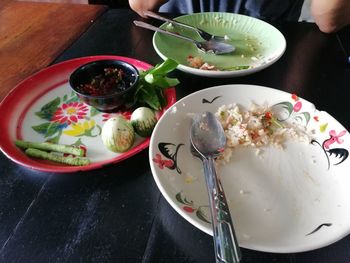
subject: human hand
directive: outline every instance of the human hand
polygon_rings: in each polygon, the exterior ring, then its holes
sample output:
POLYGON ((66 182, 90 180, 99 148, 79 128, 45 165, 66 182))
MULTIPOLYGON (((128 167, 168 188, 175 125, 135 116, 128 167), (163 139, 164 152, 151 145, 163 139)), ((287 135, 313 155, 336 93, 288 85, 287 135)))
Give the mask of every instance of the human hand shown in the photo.
POLYGON ((131 9, 137 13, 142 17, 146 18, 148 16, 145 16, 143 12, 146 11, 158 11, 159 7, 163 4, 167 2, 169 0, 129 0, 129 4, 131 9))
POLYGON ((350 0, 331 0, 333 1, 325 0, 312 0, 311 5, 311 12, 314 18, 316 23, 321 31, 327 33, 331 33, 335 32, 339 30, 345 26, 350 24, 350 0))

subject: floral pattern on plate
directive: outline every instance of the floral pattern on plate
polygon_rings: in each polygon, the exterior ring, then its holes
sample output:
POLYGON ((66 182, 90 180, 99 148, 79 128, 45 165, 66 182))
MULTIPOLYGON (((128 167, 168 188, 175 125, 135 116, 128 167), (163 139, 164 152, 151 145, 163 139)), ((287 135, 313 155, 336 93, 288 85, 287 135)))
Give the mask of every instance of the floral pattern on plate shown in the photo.
POLYGON ((347 219, 350 215, 350 201, 347 195, 350 185, 348 153, 350 146, 350 135, 342 125, 326 112, 317 110, 313 104, 295 95, 265 87, 249 85, 225 85, 198 91, 180 100, 171 107, 158 123, 152 136, 150 146, 150 162, 153 176, 162 194, 177 212, 195 226, 211 235, 210 214, 197 214, 198 207, 207 207, 208 198, 200 160, 191 155, 189 136, 190 120, 189 113, 197 113, 207 111, 216 112, 219 106, 237 103, 247 109, 252 102, 261 105, 273 105, 272 109, 278 113, 278 119, 283 122, 289 122, 304 126, 312 135, 313 140, 309 143, 288 142, 283 150, 265 146, 263 158, 259 158, 252 149, 237 149, 228 165, 219 166, 219 170, 234 222, 240 245, 247 248, 263 251, 287 253, 305 251, 325 246, 350 233, 350 224, 347 219), (171 160, 170 156, 176 156, 176 169, 167 169, 166 165, 160 166, 161 161, 171 160), (159 151, 164 142, 172 147, 165 151, 159 151), (176 145, 182 145, 175 154, 176 145))
MULTIPOLYGON (((4 139, 0 141, 1 150, 11 159, 17 163, 29 168, 49 172, 72 172, 96 169, 112 163, 117 163, 134 155, 148 147, 150 138, 142 138, 137 135, 133 147, 125 153, 116 153, 106 150, 99 136, 104 122, 113 115, 121 115, 125 118, 130 118, 131 112, 127 111, 116 112, 112 114, 102 113, 91 107, 82 103, 71 91, 68 81, 70 74, 78 67, 91 61, 107 59, 117 59, 131 63, 140 70, 146 70, 152 66, 141 61, 130 58, 117 56, 91 56, 65 61, 46 68, 25 80, 15 87, 11 92, 2 102, 0 106, 2 113, 6 116, 0 124, 4 139), (84 166, 69 166, 27 157, 13 142, 17 139, 37 142, 48 141, 63 144, 78 146, 85 149, 87 157, 91 160, 91 164, 84 166)), ((176 101, 175 88, 168 88, 165 93, 168 104, 158 115, 159 116, 176 101)))

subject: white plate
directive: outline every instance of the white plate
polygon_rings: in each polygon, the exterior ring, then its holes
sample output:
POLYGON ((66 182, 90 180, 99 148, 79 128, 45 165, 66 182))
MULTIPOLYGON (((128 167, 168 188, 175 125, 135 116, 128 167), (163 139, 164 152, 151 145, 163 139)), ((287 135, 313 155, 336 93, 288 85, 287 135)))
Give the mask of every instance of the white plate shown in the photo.
MULTIPOLYGON (((271 25, 261 20, 248 16, 230 13, 210 12, 205 13, 196 13, 175 18, 175 20, 200 28, 210 33, 228 37, 227 42, 235 46, 236 50, 230 54, 218 55, 203 52, 199 50, 192 43, 170 36, 155 32, 153 39, 153 45, 157 53, 162 59, 171 58, 175 60, 179 63, 178 69, 185 72, 201 76, 212 77, 234 77, 246 75, 259 71, 275 63, 284 53, 286 46, 286 41, 282 33, 277 29, 271 25), (226 70, 215 71, 203 70, 190 67, 187 60, 189 56, 195 57, 199 57, 204 61, 217 67, 226 70), (251 68, 237 70, 232 68, 241 66, 248 66, 251 68)), ((165 22, 161 27, 164 29, 172 31, 199 41, 202 40, 194 31, 177 26, 172 26, 165 22)))
POLYGON ((237 102, 246 109, 253 103, 274 105, 279 103, 280 109, 288 121, 297 121, 313 132, 314 144, 291 141, 287 142, 284 150, 268 147, 264 148, 262 158, 255 155, 255 149, 235 149, 231 162, 225 166, 218 168, 222 179, 240 246, 251 249, 272 252, 299 252, 319 248, 335 242, 350 233, 350 178, 349 174, 350 164, 348 156, 350 145, 350 136, 344 127, 326 112, 317 110, 312 103, 285 92, 264 87, 248 85, 225 85, 202 90, 185 97, 169 108, 158 123, 151 138, 149 155, 152 172, 157 185, 166 199, 178 213, 195 226, 208 234, 212 234, 207 195, 201 162, 190 154, 189 140, 190 118, 187 113, 197 113, 205 111, 215 112, 219 106, 237 102))

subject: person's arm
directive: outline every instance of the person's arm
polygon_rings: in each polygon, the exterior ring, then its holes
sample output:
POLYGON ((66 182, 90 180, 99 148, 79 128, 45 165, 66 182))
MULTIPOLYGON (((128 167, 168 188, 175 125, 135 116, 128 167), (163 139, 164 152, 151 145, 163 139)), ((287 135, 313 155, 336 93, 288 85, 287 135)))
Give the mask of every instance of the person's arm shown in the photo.
POLYGON ((312 0, 311 7, 311 12, 314 18, 316 23, 321 31, 326 33, 330 33, 335 32, 339 30, 345 26, 350 24, 350 0, 312 0))
POLYGON ((131 9, 139 14, 140 16, 145 17, 143 13, 143 12, 147 10, 154 11, 158 11, 159 7, 163 4, 167 2, 169 0, 129 0, 129 4, 131 9))

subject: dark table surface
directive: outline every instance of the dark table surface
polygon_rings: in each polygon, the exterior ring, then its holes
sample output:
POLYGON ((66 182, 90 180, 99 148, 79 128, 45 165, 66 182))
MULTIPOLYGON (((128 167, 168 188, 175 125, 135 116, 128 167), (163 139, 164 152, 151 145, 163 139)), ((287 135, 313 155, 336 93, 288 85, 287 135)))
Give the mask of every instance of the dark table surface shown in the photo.
MULTIPOLYGON (((189 262, 214 262, 214 258, 212 237, 197 229, 180 216, 165 200, 154 182, 148 161, 148 149, 120 163, 93 171, 70 174, 58 174, 38 172, 21 167, 0 154, 0 262, 189 262)), ((344 30, 338 34, 323 35, 314 24, 300 23, 272 23, 286 36, 287 48, 282 58, 272 66, 258 73, 241 78, 212 79, 194 76, 178 71, 173 74, 180 79, 181 83, 176 89, 178 99, 197 90, 217 85, 241 83, 262 85, 294 93, 314 103, 318 109, 326 110, 349 130, 350 126, 350 117, 348 108, 350 95, 350 67, 347 63, 350 35, 349 30, 344 30)), ((132 21, 139 18, 129 10, 107 10, 79 39, 57 58, 55 63, 73 58, 91 55, 120 55, 139 59, 154 65, 162 61, 152 47, 152 32, 134 27, 132 21)), ((275 254, 242 249, 244 262, 298 262, 337 263, 350 262, 350 236, 333 244, 314 251, 292 254, 275 254)))

